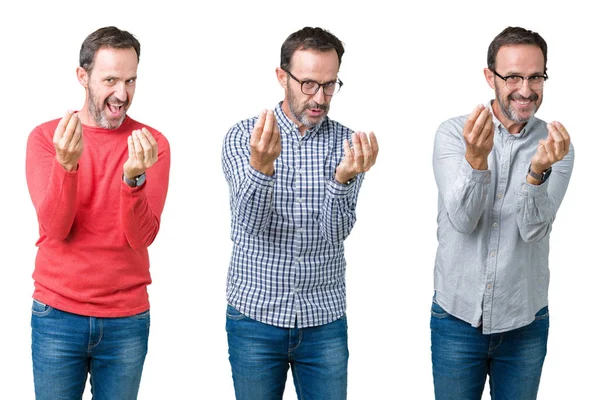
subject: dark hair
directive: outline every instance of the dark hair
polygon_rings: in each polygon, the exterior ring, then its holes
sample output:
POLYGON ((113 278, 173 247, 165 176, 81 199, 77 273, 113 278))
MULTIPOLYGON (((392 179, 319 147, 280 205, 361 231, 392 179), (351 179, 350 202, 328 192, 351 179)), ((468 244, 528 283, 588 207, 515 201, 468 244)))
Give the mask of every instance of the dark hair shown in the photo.
POLYGON ((280 68, 289 70, 292 56, 298 50, 315 50, 321 52, 325 52, 334 49, 338 56, 339 65, 341 65, 342 57, 344 53, 344 47, 342 42, 334 35, 328 31, 318 27, 312 28, 306 27, 289 35, 282 45, 281 50, 280 68))
POLYGON ((544 73, 546 72, 547 56, 547 45, 544 39, 536 32, 519 27, 508 27, 496 36, 489 46, 487 58, 488 68, 492 70, 495 70, 496 57, 499 50, 502 46, 511 45, 518 45, 522 44, 538 46, 542 51, 544 59, 544 73))
POLYGON ((97 51, 102 48, 113 48, 122 49, 133 48, 136 52, 138 61, 139 63, 140 51, 140 43, 133 35, 126 31, 121 30, 113 26, 101 28, 86 37, 81 47, 79 59, 80 67, 84 68, 87 72, 91 71, 93 67, 94 58, 97 51))

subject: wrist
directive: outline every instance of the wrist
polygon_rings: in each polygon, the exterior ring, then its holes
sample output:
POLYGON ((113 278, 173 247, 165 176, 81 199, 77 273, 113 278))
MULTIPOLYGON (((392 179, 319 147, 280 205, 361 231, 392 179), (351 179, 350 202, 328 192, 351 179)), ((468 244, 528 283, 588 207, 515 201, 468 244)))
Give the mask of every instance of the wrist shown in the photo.
POLYGON ((350 176, 346 174, 342 173, 341 173, 336 170, 334 177, 334 178, 338 183, 343 184, 348 184, 354 177, 355 176, 350 176))
POLYGON ((142 186, 145 182, 146 178, 146 175, 144 171, 143 173, 137 176, 130 179, 124 173, 123 176, 123 180, 129 187, 133 188, 142 186))
POLYGON ((266 175, 271 176, 275 174, 274 162, 273 162, 269 164, 259 164, 250 160, 250 166, 256 170, 266 175))
POLYGON ((487 170, 488 168, 487 155, 485 158, 477 157, 473 157, 467 154, 465 158, 472 168, 476 170, 487 170))

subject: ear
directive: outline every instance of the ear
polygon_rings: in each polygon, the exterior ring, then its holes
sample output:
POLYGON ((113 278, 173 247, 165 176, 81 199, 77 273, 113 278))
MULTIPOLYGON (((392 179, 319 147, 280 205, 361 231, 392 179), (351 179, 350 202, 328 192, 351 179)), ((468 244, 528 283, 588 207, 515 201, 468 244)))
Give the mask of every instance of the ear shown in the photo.
POLYGON ((287 88, 287 74, 282 68, 278 67, 277 66, 276 71, 277 78, 281 86, 285 89, 287 88))
POLYGON ((83 87, 87 88, 89 79, 89 75, 85 69, 81 67, 77 67, 76 73, 79 82, 83 87))
POLYGON ((488 68, 484 68, 484 75, 488 84, 491 87, 489 88, 495 89, 495 74, 488 68))

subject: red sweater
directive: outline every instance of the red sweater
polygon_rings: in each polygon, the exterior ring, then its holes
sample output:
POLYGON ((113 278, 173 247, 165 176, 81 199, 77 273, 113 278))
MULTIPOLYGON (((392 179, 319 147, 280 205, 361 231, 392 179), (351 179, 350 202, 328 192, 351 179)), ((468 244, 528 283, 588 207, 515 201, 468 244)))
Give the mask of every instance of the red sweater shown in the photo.
POLYGON ((157 235, 167 192, 170 166, 170 150, 168 140, 159 132, 127 117, 119 129, 109 130, 83 125, 84 149, 76 172, 67 172, 56 160, 52 138, 59 119, 38 126, 30 134, 27 145, 26 174, 29 191, 38 217, 40 237, 36 244, 38 249, 33 277, 35 284, 34 298, 55 308, 80 315, 103 317, 118 317, 134 315, 149 309, 147 285, 151 283, 147 248, 157 235), (137 188, 131 188, 122 181, 123 165, 128 157, 127 137, 135 130, 145 127, 152 133, 158 144, 158 161, 146 171, 146 184, 137 188))

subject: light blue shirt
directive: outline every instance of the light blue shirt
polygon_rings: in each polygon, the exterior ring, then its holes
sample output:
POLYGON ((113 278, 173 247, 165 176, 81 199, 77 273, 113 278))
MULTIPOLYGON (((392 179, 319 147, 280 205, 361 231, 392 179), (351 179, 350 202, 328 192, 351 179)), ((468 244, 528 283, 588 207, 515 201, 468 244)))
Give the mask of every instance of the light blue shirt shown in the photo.
POLYGON ((532 117, 519 134, 510 134, 494 115, 494 144, 488 159, 488 171, 473 170, 465 158, 466 146, 462 132, 467 116, 462 116, 443 122, 436 133, 433 158, 434 173, 438 189, 438 247, 435 264, 434 283, 437 303, 450 314, 476 327, 481 326, 484 334, 499 333, 519 328, 533 322, 536 312, 548 304, 549 267, 548 262, 550 232, 559 207, 567 189, 574 162, 574 150, 572 146, 564 159, 554 164, 548 180, 538 186, 527 183, 526 178, 530 162, 536 151, 539 139, 547 139, 548 131, 545 121, 532 117))

